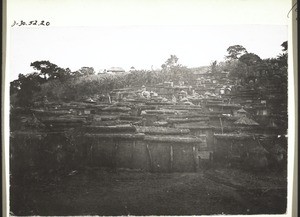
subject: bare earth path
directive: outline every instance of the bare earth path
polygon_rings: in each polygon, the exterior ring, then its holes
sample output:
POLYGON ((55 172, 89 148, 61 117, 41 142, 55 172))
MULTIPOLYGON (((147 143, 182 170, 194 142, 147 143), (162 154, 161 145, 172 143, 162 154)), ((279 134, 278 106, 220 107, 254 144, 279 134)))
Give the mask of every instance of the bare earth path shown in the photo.
POLYGON ((111 172, 104 169, 81 170, 74 175, 66 176, 58 181, 41 181, 35 184, 17 185, 13 185, 11 189, 11 211, 16 215, 194 215, 217 214, 250 214, 285 213, 286 205, 286 180, 282 174, 271 173, 255 174, 234 169, 217 169, 194 173, 182 173, 156 174, 132 171, 125 171, 111 172))

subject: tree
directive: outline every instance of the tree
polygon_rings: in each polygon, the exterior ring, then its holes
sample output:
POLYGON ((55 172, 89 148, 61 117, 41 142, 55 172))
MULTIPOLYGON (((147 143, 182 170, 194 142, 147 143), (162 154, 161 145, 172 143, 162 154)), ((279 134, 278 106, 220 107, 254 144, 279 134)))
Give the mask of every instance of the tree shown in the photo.
POLYGON ((284 42, 280 45, 283 47, 282 51, 284 52, 280 54, 277 57, 278 63, 280 66, 281 67, 287 67, 288 55, 288 46, 287 41, 284 42))
POLYGON ((33 97, 35 92, 37 92, 41 90, 40 83, 40 78, 38 73, 34 73, 26 75, 20 74, 19 75, 19 79, 18 77, 19 85, 19 86, 17 94, 18 104, 23 107, 29 107, 33 105, 33 97))
POLYGON ((257 55, 253 53, 248 53, 243 55, 239 58, 239 62, 240 61, 244 63, 248 66, 253 66, 261 62, 262 61, 260 57, 257 55))
POLYGON ((162 64, 161 66, 162 70, 166 70, 167 66, 166 64, 162 64))
MULTIPOLYGON (((11 82, 10 83, 10 95, 12 95, 16 93, 20 90, 21 86, 21 83, 19 79, 17 79, 11 82)), ((19 76, 19 78, 23 76, 22 74, 19 74, 18 78, 19 76)))
POLYGON ((161 66, 163 70, 170 70, 170 69, 179 65, 178 62, 179 58, 175 55, 170 55, 170 57, 166 60, 164 64, 161 65, 163 66, 161 66))
POLYGON ((64 80, 71 76, 71 72, 70 69, 64 69, 60 67, 59 67, 55 64, 54 64, 49 61, 36 61, 32 63, 31 62, 31 66, 35 69, 38 70, 40 75, 44 78, 44 81, 55 79, 60 79, 64 80))
POLYGON ((166 64, 168 66, 173 67, 171 66, 176 66, 179 59, 176 55, 171 55, 170 58, 167 59, 166 64))
POLYGON ((253 53, 247 53, 243 55, 238 59, 239 65, 244 64, 243 69, 243 71, 241 75, 241 78, 247 83, 251 80, 258 82, 265 79, 266 71, 266 66, 262 60, 259 56, 253 53))
POLYGON ((93 67, 80 67, 82 68, 78 70, 78 71, 80 75, 85 76, 94 75, 95 73, 95 71, 93 67))
POLYGON ((213 74, 217 73, 218 69, 217 71, 217 61, 213 61, 210 66, 211 71, 213 74))
POLYGON ((244 54, 248 53, 247 52, 247 51, 243 46, 239 45, 235 45, 228 47, 227 51, 228 53, 228 55, 226 57, 226 59, 231 60, 235 60, 237 59, 244 54))
POLYGON ((272 84, 279 87, 283 87, 286 88, 287 86, 288 62, 287 64, 288 52, 287 54, 288 48, 287 41, 286 41, 281 44, 283 53, 279 54, 276 58, 270 58, 263 60, 264 64, 265 64, 267 69, 268 81, 272 84))
POLYGON ((253 77, 258 76, 261 74, 262 66, 262 62, 261 58, 257 55, 253 53, 249 53, 242 55, 239 59, 239 61, 243 63, 247 66, 246 69, 245 76, 247 77, 251 76, 253 77))
POLYGON ((178 83, 180 82, 184 82, 186 84, 190 84, 194 82, 194 78, 192 74, 192 71, 185 66, 179 65, 177 66, 172 68, 172 78, 171 80, 178 83))
POLYGON ((283 48, 282 52, 283 50, 285 53, 288 49, 288 42, 286 41, 281 44, 281 45, 283 48))
POLYGON ((52 77, 53 77, 53 73, 57 70, 58 66, 57 65, 52 63, 49 61, 36 61, 32 63, 31 63, 30 67, 31 66, 35 69, 39 71, 39 72, 44 78, 46 80, 52 77))
POLYGON ((245 79, 245 73, 247 70, 247 65, 240 61, 236 60, 234 61, 228 61, 224 67, 224 71, 228 71, 229 73, 229 77, 230 77, 235 80, 241 80, 243 83, 245 79))

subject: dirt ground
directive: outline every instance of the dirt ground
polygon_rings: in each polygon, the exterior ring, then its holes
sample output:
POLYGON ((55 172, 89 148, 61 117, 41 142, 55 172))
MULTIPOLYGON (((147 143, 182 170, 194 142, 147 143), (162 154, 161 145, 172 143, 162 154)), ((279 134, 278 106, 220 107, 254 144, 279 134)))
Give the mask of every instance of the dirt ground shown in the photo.
POLYGON ((197 215, 220 214, 280 214, 285 213, 287 200, 286 175, 282 173, 270 172, 246 172, 238 169, 226 168, 216 168, 194 173, 149 173, 137 171, 119 170, 114 172, 103 168, 88 168, 78 171, 74 171, 64 177, 33 182, 11 184, 10 204, 12 214, 17 215, 138 215, 197 215))

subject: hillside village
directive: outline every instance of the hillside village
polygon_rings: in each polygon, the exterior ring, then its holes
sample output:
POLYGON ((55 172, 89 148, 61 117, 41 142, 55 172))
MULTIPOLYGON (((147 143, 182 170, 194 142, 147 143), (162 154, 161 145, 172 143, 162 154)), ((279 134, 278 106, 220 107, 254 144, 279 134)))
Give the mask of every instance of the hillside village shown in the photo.
MULTIPOLYGON (((158 139, 165 138, 167 144, 170 137, 178 139, 179 144, 182 139, 199 141, 197 145, 193 144, 198 152, 194 153, 198 165, 198 159, 205 160, 212 160, 212 156, 228 161, 229 164, 232 158, 239 158, 242 164, 246 160, 245 155, 251 158, 252 164, 258 167, 268 167, 267 152, 274 159, 282 155, 286 156, 286 150, 287 112, 286 101, 287 93, 273 86, 257 89, 250 86, 246 87, 234 84, 228 77, 228 73, 225 72, 215 75, 208 71, 204 72, 197 72, 193 74, 195 82, 188 86, 183 83, 176 85, 171 82, 165 82, 157 85, 125 88, 112 90, 108 95, 95 98, 90 97, 78 102, 61 103, 49 102, 45 97, 42 107, 37 106, 31 110, 36 124, 40 125, 38 129, 44 129, 40 133, 50 131, 61 133, 74 128, 79 128, 86 132, 86 135, 104 138, 116 135, 122 137, 139 135, 139 138, 158 139), (228 140, 228 144, 224 145, 224 141, 228 140), (243 148, 239 146, 243 143, 243 148)), ((191 157, 190 162, 195 161, 191 157)), ((155 163, 151 166, 156 167, 155 163)))
MULTIPOLYGON (((193 172, 200 173, 211 168, 237 168, 244 171, 250 171, 254 174, 259 171, 281 171, 282 180, 286 179, 287 155, 287 88, 283 85, 279 86, 274 82, 267 82, 263 85, 254 77, 245 82, 242 78, 232 77, 230 70, 220 70, 216 73, 211 66, 190 69, 188 79, 176 79, 183 74, 172 79, 156 81, 131 85, 121 88, 112 88, 108 91, 92 94, 73 100, 55 101, 45 95, 34 101, 32 107, 11 106, 11 147, 10 151, 11 173, 22 179, 29 174, 34 174, 38 177, 42 177, 48 174, 64 174, 84 168, 109 168, 115 171, 120 169, 156 173, 193 172)), ((110 70, 110 76, 122 72, 110 70)), ((176 67, 165 68, 167 74, 176 67)))

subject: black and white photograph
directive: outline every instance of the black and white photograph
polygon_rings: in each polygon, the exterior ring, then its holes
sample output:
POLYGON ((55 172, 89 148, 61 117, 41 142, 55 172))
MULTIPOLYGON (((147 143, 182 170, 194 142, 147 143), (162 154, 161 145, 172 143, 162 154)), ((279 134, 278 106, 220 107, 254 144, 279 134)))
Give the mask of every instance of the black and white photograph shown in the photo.
MULTIPOLYGON (((93 19, 99 15, 100 25, 88 24, 57 25, 49 16, 41 16, 45 7, 35 1, 28 1, 44 9, 26 17, 14 16, 14 5, 25 4, 15 0, 9 9, 8 29, 6 85, 8 90, 6 139, 8 212, 10 216, 163 216, 258 215, 278 215, 287 216, 288 212, 293 165, 291 123, 293 116, 290 111, 292 81, 289 62, 291 45, 288 13, 294 13, 292 1, 264 1, 270 8, 256 9, 260 15, 264 9, 281 15, 282 23, 250 23, 233 23, 211 22, 197 13, 217 14, 222 8, 216 6, 221 1, 212 1, 212 7, 206 0, 201 3, 194 1, 167 1, 160 3, 156 1, 129 1, 127 5, 118 1, 93 1, 93 10, 89 11, 81 1, 77 1, 79 8, 75 11, 64 7, 65 13, 62 17, 86 17, 93 19), (157 19, 163 15, 162 23, 146 22, 144 18, 157 19), (187 23, 188 18, 203 21, 187 23), (175 22, 163 22, 173 17, 175 22), (131 19, 129 23, 126 13, 131 19)), ((225 14, 235 10, 237 20, 244 15, 235 6, 231 0, 231 9, 226 6, 225 14)), ((249 5, 251 1, 235 1, 240 5, 249 5)), ((48 5, 49 10, 57 10, 52 4, 41 1, 48 5)), ((65 1, 65 5, 70 5, 72 1, 65 1)))

